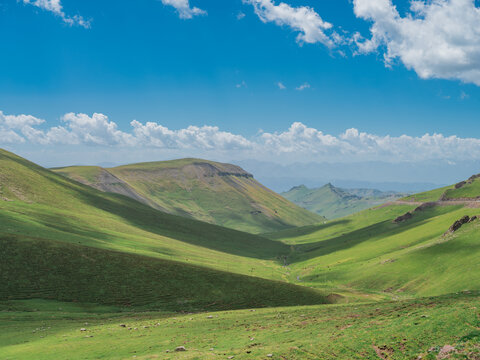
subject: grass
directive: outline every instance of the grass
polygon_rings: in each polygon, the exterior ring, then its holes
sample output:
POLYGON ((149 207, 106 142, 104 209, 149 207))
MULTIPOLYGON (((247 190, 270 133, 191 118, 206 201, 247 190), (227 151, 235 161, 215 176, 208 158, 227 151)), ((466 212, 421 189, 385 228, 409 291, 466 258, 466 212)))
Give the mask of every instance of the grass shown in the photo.
POLYGON ((480 197, 480 178, 476 178, 472 181, 467 183, 463 186, 457 189, 452 188, 445 192, 445 199, 459 199, 463 198, 468 199, 474 199, 480 197))
MULTIPOLYGON (((272 191, 264 187, 244 171, 236 166, 197 159, 183 159, 170 161, 134 164, 108 169, 102 169, 124 182, 122 192, 125 186, 129 187, 128 194, 138 199, 148 199, 148 204, 173 214, 187 217, 251 233, 260 233, 321 222, 323 218, 295 205, 272 191)), ((102 190, 106 189, 112 192, 118 192, 117 184, 106 185, 101 183, 101 179, 95 176, 97 169, 90 167, 70 167, 53 170, 63 175, 96 186, 102 185, 102 190)))
POLYGON ((314 290, 290 284, 241 275, 149 257, 50 241, 26 240, 2 238, 0 270, 0 300, 36 298, 131 307, 139 309, 144 308, 182 312, 274 306, 283 306, 303 304, 318 304, 327 302, 326 297, 314 290))
POLYGON ((436 359, 441 348, 446 345, 454 346, 456 350, 449 358, 462 359, 479 359, 480 349, 478 333, 480 300, 478 292, 398 302, 386 302, 351 306, 339 305, 276 308, 179 315, 164 313, 131 313, 112 308, 33 300, 27 301, 13 301, 0 304, 0 355, 2 359, 31 359, 34 353, 36 360, 43 360, 55 358, 86 359, 225 359, 232 356, 236 359, 266 359, 269 353, 273 359, 373 359, 377 358, 394 359, 436 359), (174 352, 177 346, 185 346, 186 352, 174 352))
POLYGON ((354 289, 366 294, 370 293, 372 298, 387 296, 394 298, 437 295, 463 290, 480 288, 478 261, 478 232, 480 228, 480 221, 468 224, 454 234, 443 236, 454 221, 465 215, 478 215, 478 210, 456 206, 434 207, 415 212, 413 218, 403 223, 395 224, 392 220, 416 206, 396 205, 368 210, 339 220, 328 222, 323 225, 289 230, 268 235, 272 239, 292 245, 293 251, 289 258, 290 281, 340 293, 354 289))
MULTIPOLYGON (((443 345, 455 346, 451 358, 480 359, 479 335, 480 276, 478 264, 480 220, 466 224, 454 234, 443 234, 453 222, 465 215, 478 215, 478 210, 459 206, 436 206, 413 212, 413 218, 397 224, 394 219, 417 206, 412 204, 381 206, 333 221, 258 236, 164 213, 124 196, 101 192, 49 171, 7 152, 0 151, 0 359, 45 359, 58 358, 81 359, 208 359, 212 358, 265 359, 268 353, 275 359, 427 359, 436 359, 443 345), (186 346, 187 352, 173 352, 176 346, 186 346), (325 305, 326 301, 344 304, 325 305)), ((437 190, 413 197, 425 202, 442 195, 437 190)))
POLYGON ((423 202, 434 202, 440 200, 440 199, 445 192, 446 191, 453 188, 453 186, 448 186, 446 187, 440 188, 429 191, 424 192, 408 196, 400 200, 408 201, 423 202))

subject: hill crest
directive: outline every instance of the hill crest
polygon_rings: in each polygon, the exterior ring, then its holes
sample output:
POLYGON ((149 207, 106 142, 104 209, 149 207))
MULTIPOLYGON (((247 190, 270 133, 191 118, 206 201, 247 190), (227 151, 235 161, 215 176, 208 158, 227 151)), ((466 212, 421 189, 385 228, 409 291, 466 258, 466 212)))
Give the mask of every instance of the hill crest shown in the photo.
POLYGON ((131 164, 112 168, 86 167, 69 167, 52 169, 56 172, 102 191, 118 193, 131 197, 155 208, 169 213, 254 233, 270 232, 296 226, 310 225, 323 221, 322 217, 306 210, 290 202, 255 180, 252 174, 235 165, 194 158, 131 164))

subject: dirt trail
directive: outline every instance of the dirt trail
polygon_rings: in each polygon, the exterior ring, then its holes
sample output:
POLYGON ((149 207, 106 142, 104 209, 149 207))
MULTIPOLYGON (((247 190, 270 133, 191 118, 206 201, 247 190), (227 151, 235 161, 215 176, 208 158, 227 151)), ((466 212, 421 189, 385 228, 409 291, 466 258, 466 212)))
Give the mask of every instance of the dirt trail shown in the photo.
MULTIPOLYGON (((460 199, 456 200, 440 200, 432 202, 427 202, 433 206, 446 206, 463 205, 470 208, 480 208, 480 200, 460 199)), ((382 207, 392 205, 412 205, 419 206, 426 203, 423 202, 413 201, 398 200, 383 204, 382 207)))

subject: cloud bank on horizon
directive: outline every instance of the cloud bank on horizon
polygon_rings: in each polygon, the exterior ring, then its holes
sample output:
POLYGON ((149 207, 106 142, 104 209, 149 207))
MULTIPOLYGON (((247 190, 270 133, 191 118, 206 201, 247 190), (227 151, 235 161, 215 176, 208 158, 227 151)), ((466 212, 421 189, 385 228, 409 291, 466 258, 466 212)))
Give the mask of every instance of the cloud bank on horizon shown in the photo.
POLYGON ((21 144, 40 145, 63 145, 73 147, 83 145, 92 145, 99 148, 173 150, 183 156, 218 153, 237 160, 252 158, 285 162, 290 161, 339 162, 371 161, 400 162, 418 162, 432 160, 454 161, 461 159, 480 160, 480 139, 427 134, 417 137, 405 135, 399 136, 382 136, 366 133, 352 128, 339 135, 326 134, 320 130, 308 127, 300 122, 295 122, 285 131, 272 133, 262 132, 250 139, 240 135, 221 130, 215 126, 192 126, 174 131, 155 122, 142 123, 134 120, 130 123, 131 131, 127 132, 120 130, 116 123, 103 114, 96 113, 92 115, 68 113, 62 117, 62 125, 41 129, 47 122, 32 115, 6 115, 0 111, 0 146, 21 144))

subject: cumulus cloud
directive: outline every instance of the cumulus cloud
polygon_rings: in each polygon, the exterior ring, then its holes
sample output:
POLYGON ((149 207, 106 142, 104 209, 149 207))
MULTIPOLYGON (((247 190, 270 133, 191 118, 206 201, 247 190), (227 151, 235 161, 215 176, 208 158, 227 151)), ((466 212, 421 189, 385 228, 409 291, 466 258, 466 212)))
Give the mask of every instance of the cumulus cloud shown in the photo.
POLYGON ((294 7, 282 2, 276 5, 274 0, 242 0, 244 4, 249 4, 253 6, 255 13, 263 23, 272 22, 280 26, 286 26, 299 33, 297 37, 297 42, 301 44, 306 43, 321 43, 331 48, 342 41, 342 37, 332 30, 333 25, 323 20, 318 13, 311 8, 306 6, 294 7))
POLYGON ((77 15, 71 16, 67 16, 63 10, 60 0, 23 0, 23 3, 35 6, 44 10, 49 11, 60 17, 65 23, 71 26, 76 25, 81 26, 85 28, 90 28, 90 21, 85 20, 82 16, 77 15))
POLYGON ((476 7, 474 0, 411 0, 409 12, 403 18, 390 0, 354 0, 354 11, 356 16, 372 23, 370 30, 371 35, 369 39, 365 39, 358 32, 353 39, 358 46, 359 53, 368 53, 384 48, 384 58, 386 65, 390 66, 397 58, 409 69, 413 69, 421 79, 437 78, 442 79, 456 79, 468 83, 480 84, 480 8, 476 7))
POLYGON ((172 6, 176 9, 178 13, 180 18, 185 19, 190 19, 194 17, 194 16, 203 15, 207 15, 206 11, 203 10, 196 7, 191 7, 189 1, 190 0, 161 0, 164 5, 172 6))
POLYGON ((282 82, 278 82, 277 85, 280 90, 285 90, 286 88, 286 87, 282 82))
POLYGON ((242 136, 222 131, 218 127, 210 126, 202 126, 204 127, 190 126, 185 129, 175 130, 171 130, 154 122, 147 122, 145 125, 135 120, 131 122, 137 144, 145 146, 150 146, 171 149, 227 150, 250 149, 253 144, 242 136))
POLYGON ((69 113, 63 116, 61 125, 43 129, 46 125, 44 120, 28 115, 6 115, 0 111, 0 145, 31 144, 55 146, 60 145, 78 146, 87 145, 99 148, 132 149, 157 149, 181 156, 198 156, 198 154, 223 154, 230 159, 245 159, 250 158, 285 161, 342 162, 383 161, 392 163, 407 162, 417 162, 435 160, 455 161, 459 159, 480 160, 480 138, 463 138, 438 134, 428 134, 418 137, 405 135, 397 136, 381 136, 360 131, 356 129, 349 129, 338 135, 327 134, 298 122, 293 123, 286 131, 272 133, 263 132, 249 139, 241 135, 225 131, 215 126, 190 126, 183 129, 173 130, 155 122, 142 123, 136 120, 130 122, 131 131, 121 131, 116 124, 105 115, 97 113, 90 115, 69 113))

